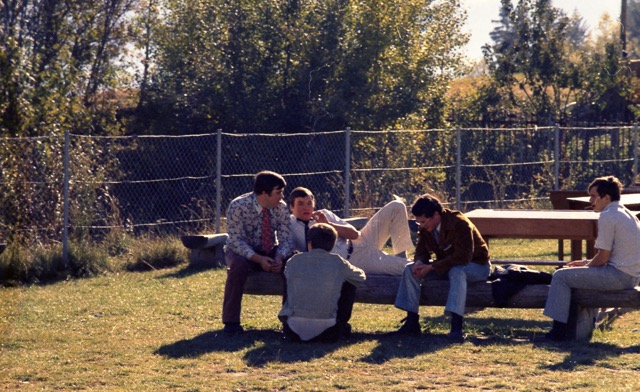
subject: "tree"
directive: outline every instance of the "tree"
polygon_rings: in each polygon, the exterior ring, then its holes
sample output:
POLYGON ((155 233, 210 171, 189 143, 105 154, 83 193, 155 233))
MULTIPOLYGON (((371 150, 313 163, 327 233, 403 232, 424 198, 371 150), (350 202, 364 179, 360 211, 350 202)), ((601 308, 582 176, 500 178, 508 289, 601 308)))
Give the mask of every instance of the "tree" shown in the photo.
POLYGON ((500 42, 483 48, 485 58, 493 81, 500 87, 507 90, 517 89, 507 95, 513 106, 519 108, 522 113, 532 117, 540 124, 549 124, 560 119, 563 110, 574 91, 577 72, 576 65, 568 61, 571 20, 558 9, 551 6, 551 0, 521 0, 515 8, 510 0, 502 0, 501 15, 507 15, 515 35, 512 44, 505 46, 500 42))
MULTIPOLYGON (((3 207, 0 220, 9 230, 11 242, 18 242, 25 225, 52 229, 54 238, 60 238, 62 199, 62 166, 63 134, 65 130, 82 134, 110 134, 120 132, 121 128, 115 118, 115 106, 110 98, 117 85, 120 55, 127 39, 127 16, 136 4, 135 0, 106 0, 60 1, 19 0, 0 2, 0 135, 14 139, 5 139, 0 147, 0 165, 3 180, 0 202, 3 207), (34 137, 50 137, 45 144, 34 137)), ((100 163, 91 160, 87 151, 74 155, 70 166, 79 173, 73 186, 72 212, 90 208, 82 202, 97 198, 97 187, 81 180, 89 175, 95 183, 104 169, 100 163)))
POLYGON ((589 29, 583 17, 575 10, 571 16, 570 15, 568 30, 568 37, 571 49, 576 50, 583 48, 586 42, 588 34, 589 29))
POLYGON ((460 32, 464 17, 458 0, 435 2, 427 0, 411 0, 403 2, 353 1, 342 0, 280 1, 273 0, 203 1, 166 0, 163 4, 165 11, 162 21, 153 32, 156 51, 155 72, 150 78, 149 101, 143 104, 141 113, 157 120, 152 125, 153 129, 174 132, 203 132, 218 128, 248 132, 294 132, 343 129, 347 127, 366 129, 392 127, 398 124, 440 124, 443 120, 444 95, 447 83, 456 73, 462 57, 460 49, 468 37, 460 32))
POLYGON ((136 0, 45 1, 22 0, 0 3, 0 84, 2 88, 0 96, 0 130, 4 135, 23 136, 55 133, 65 129, 73 129, 79 132, 105 132, 113 113, 105 104, 104 88, 113 86, 118 74, 118 60, 127 39, 127 15, 135 6, 136 0))

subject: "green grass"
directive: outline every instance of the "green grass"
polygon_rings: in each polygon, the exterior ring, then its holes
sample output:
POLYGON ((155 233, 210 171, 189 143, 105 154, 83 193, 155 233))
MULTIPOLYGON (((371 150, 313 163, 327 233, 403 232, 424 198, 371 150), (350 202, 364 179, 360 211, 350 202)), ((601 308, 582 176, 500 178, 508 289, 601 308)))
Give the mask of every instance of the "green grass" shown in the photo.
MULTIPOLYGON (((531 338, 544 333, 550 322, 539 310, 488 309, 467 316, 467 329, 471 337, 464 344, 451 344, 444 338, 448 325, 440 307, 422 307, 420 317, 432 336, 397 338, 384 335, 396 328, 404 314, 391 306, 356 304, 352 320, 354 336, 341 344, 294 344, 283 341, 276 315, 280 307, 280 298, 273 296, 245 296, 242 317, 247 333, 232 337, 221 334, 220 312, 225 274, 223 270, 193 271, 184 266, 135 273, 127 272, 59 282, 54 284, 0 288, 0 389, 8 390, 273 391, 305 391, 510 390, 523 391, 602 390, 635 391, 640 389, 640 312, 627 313, 615 322, 611 330, 597 331, 590 343, 549 344, 532 342, 531 338)), ((529 249, 533 253, 543 247, 538 244, 518 243, 514 245, 505 243, 507 249, 529 249)), ((491 244, 497 257, 512 258, 510 254, 500 254, 497 241, 491 244)))

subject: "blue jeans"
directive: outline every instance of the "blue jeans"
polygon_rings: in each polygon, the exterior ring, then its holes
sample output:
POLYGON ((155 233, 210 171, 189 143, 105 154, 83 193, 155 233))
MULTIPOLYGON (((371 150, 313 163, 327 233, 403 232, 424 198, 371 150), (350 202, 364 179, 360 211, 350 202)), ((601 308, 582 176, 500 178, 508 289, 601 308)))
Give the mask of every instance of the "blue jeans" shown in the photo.
MULTIPOLYGON (((445 308, 445 311, 458 314, 463 317, 465 309, 468 282, 482 281, 487 279, 490 273, 491 268, 490 264, 482 265, 472 262, 465 265, 460 265, 452 267, 448 272, 447 277, 450 283, 449 291, 445 308)), ((411 269, 413 263, 406 265, 404 270, 396 298, 395 306, 406 311, 411 312, 418 313, 419 309, 421 290, 422 284, 428 284, 428 281, 436 274, 433 271, 423 279, 416 279, 412 274, 411 269)))
POLYGON ((578 267, 564 268, 556 271, 553 275, 546 302, 543 314, 555 320, 563 323, 567 323, 570 311, 571 295, 571 289, 616 290, 622 290, 635 287, 638 283, 639 279, 608 265, 600 267, 578 267))

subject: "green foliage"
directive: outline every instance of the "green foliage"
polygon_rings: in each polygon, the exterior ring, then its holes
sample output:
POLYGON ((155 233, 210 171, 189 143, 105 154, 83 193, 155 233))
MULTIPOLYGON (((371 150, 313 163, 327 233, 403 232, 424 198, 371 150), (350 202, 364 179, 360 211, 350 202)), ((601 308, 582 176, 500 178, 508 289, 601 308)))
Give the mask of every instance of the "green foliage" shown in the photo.
POLYGON ((111 272, 128 271, 142 271, 172 267, 184 264, 188 257, 188 252, 178 239, 147 236, 135 238, 129 235, 116 235, 115 231, 109 235, 105 241, 98 243, 89 239, 71 242, 68 251, 68 260, 65 265, 62 255, 62 249, 61 245, 47 246, 25 246, 12 242, 0 256, 0 282, 6 284, 24 284, 48 283, 75 278, 83 278, 96 276, 111 272))
POLYGON ((61 246, 39 246, 27 248, 17 244, 10 244, 0 257, 0 281, 6 282, 39 283, 53 282, 70 278, 81 278, 95 276, 112 270, 110 263, 106 254, 99 249, 90 245, 86 242, 74 242, 70 244, 67 264, 63 261, 61 246))
POLYGON ((546 125, 559 118, 563 107, 567 104, 567 100, 574 88, 576 68, 572 62, 567 61, 570 38, 569 31, 570 19, 553 6, 549 0, 522 0, 514 7, 511 0, 502 0, 501 14, 508 17, 513 37, 511 42, 499 42, 493 47, 485 46, 483 50, 492 80, 504 92, 516 87, 520 95, 508 94, 509 100, 524 112, 535 118, 540 125, 546 125))
POLYGON ((150 75, 142 107, 148 121, 140 127, 178 133, 211 131, 212 127, 245 132, 339 130, 349 126, 355 129, 381 129, 410 119, 417 126, 441 124, 443 118, 442 103, 447 83, 455 74, 461 58, 458 50, 468 39, 461 31, 464 18, 458 1, 434 2, 426 0, 395 2, 329 0, 323 1, 183 1, 167 0, 164 4, 167 11, 152 33, 151 41, 156 49, 156 71, 150 75))
POLYGON ((593 122, 616 121, 630 122, 634 118, 630 109, 631 101, 631 77, 617 37, 604 34, 605 43, 597 46, 586 39, 586 28, 580 16, 576 13, 569 17, 547 0, 522 0, 514 6, 512 0, 502 0, 500 25, 492 34, 494 45, 486 45, 483 49, 489 75, 489 81, 481 85, 477 94, 461 105, 469 104, 472 109, 462 120, 487 122, 517 118, 529 120, 539 125, 565 124, 572 121, 593 122))
POLYGON ((188 258, 187 250, 177 239, 159 238, 140 238, 136 240, 136 246, 130 249, 130 254, 127 258, 128 260, 125 265, 125 269, 129 271, 146 271, 174 267, 184 263, 188 258))
MULTIPOLYGON (((136 0, 43 1, 26 0, 15 2, 1 2, 0 9, 4 17, 0 25, 0 136, 4 136, 0 145, 1 173, 3 180, 0 190, 0 202, 4 207, 0 212, 0 218, 8 241, 21 246, 52 238, 60 239, 63 213, 63 168, 64 132, 68 131, 78 134, 118 134, 123 131, 115 115, 117 108, 117 91, 120 87, 120 73, 126 65, 119 59, 125 54, 128 20, 126 16, 137 4, 136 0)), ((96 154, 102 153, 93 145, 71 157, 70 171, 75 179, 72 184, 70 214, 74 220, 83 224, 91 222, 95 217, 89 213, 109 191, 100 186, 101 173, 118 163, 112 160, 106 163, 94 161, 96 154)))
POLYGON ((116 60, 123 54, 127 23, 124 16, 134 8, 135 0, 114 0, 64 1, 46 2, 28 0, 17 2, 2 2, 2 15, 12 15, 3 19, 0 28, 0 98, 0 134, 14 136, 32 136, 52 134, 59 134, 65 130, 72 129, 79 133, 107 133, 116 130, 113 108, 104 92, 104 88, 115 88, 119 67, 116 60))

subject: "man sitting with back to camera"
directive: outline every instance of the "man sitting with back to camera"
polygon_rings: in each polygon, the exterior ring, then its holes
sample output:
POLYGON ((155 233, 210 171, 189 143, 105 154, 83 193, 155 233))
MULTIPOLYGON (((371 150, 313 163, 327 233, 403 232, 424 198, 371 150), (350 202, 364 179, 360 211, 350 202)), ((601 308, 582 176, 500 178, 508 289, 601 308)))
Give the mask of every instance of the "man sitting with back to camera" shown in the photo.
POLYGON ((420 334, 419 309, 422 284, 428 284, 427 276, 431 278, 446 277, 450 284, 445 311, 451 314, 451 329, 447 337, 453 340, 464 340, 463 327, 463 318, 465 310, 467 290, 467 282, 484 281, 489 276, 491 269, 488 246, 475 226, 462 212, 444 208, 436 197, 426 194, 418 198, 413 205, 411 211, 420 227, 414 262, 405 267, 396 297, 395 306, 408 312, 404 323, 396 333, 401 334, 420 334))
POLYGON ((308 251, 296 254, 287 261, 284 273, 286 280, 288 296, 278 316, 282 322, 285 336, 294 341, 303 342, 316 341, 333 342, 350 334, 352 328, 348 323, 355 298, 355 290, 344 290, 345 286, 355 287, 365 281, 366 277, 364 272, 336 254, 330 253, 334 246, 337 238, 337 231, 328 224, 318 223, 309 229, 307 235, 308 251))
POLYGON ((297 187, 289 195, 289 206, 291 213, 291 229, 294 249, 301 252, 306 250, 305 231, 317 223, 325 223, 330 225, 338 232, 338 239, 332 252, 338 254, 369 274, 400 275, 409 261, 406 257, 406 251, 414 247, 410 234, 406 206, 401 200, 395 200, 387 204, 368 220, 364 228, 360 231, 327 209, 315 210, 315 197, 309 189, 302 187, 297 187), (387 254, 382 250, 390 238, 395 255, 387 254))

